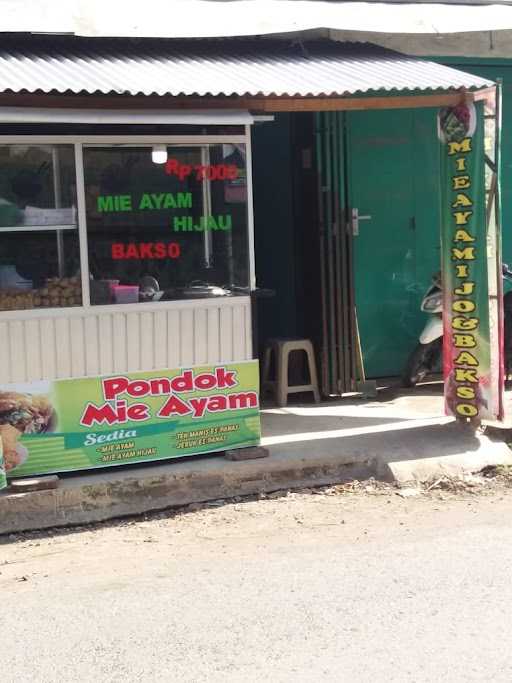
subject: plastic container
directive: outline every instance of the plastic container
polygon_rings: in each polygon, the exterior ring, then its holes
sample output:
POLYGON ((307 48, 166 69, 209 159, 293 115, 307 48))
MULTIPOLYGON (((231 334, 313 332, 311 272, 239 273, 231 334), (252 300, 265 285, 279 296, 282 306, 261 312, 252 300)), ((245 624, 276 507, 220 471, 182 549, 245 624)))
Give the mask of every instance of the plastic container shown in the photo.
POLYGON ((118 304, 139 303, 139 286, 125 285, 113 285, 112 288, 113 293, 115 302, 118 304))
POLYGON ((91 299, 94 304, 108 304, 113 303, 115 299, 114 294, 114 287, 119 285, 119 280, 107 279, 103 279, 101 280, 91 280, 90 283, 91 299))
POLYGON ((32 280, 25 279, 18 273, 14 265, 0 265, 0 288, 10 289, 29 290, 34 286, 32 280))

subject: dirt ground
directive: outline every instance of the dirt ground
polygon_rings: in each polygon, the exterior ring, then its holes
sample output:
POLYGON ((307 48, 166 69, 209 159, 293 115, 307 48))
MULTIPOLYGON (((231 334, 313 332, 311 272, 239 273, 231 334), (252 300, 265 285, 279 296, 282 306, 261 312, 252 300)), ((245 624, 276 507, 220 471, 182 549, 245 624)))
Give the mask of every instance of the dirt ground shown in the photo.
POLYGON ((208 541, 237 538, 238 529, 243 523, 245 536, 266 535, 295 529, 299 526, 314 528, 350 524, 356 534, 366 534, 374 519, 400 519, 417 520, 427 514, 446 512, 469 506, 477 513, 479 506, 491 504, 496 500, 512 500, 512 469, 499 465, 463 478, 441 477, 433 481, 406 488, 372 479, 315 488, 277 491, 273 493, 191 504, 183 508, 165 510, 144 515, 77 527, 53 529, 0 536, 0 586, 6 581, 24 581, 30 578, 32 572, 20 573, 18 567, 29 566, 32 559, 39 557, 52 557, 58 570, 60 555, 67 564, 69 552, 89 544, 88 561, 93 561, 94 552, 102 553, 101 548, 107 544, 114 555, 118 551, 123 555, 126 544, 158 543, 164 539, 167 546, 177 543, 182 548, 184 542, 196 543, 198 539, 208 541))
POLYGON ((441 479, 417 489, 402 489, 371 481, 230 500, 73 529, 4 536, 0 544, 1 631, 3 644, 2 680, 11 683, 166 681, 236 683, 270 679, 277 682, 322 680, 361 683, 384 680, 421 682, 512 681, 509 605, 512 600, 509 571, 512 561, 512 490, 508 471, 494 471, 460 481, 441 479))

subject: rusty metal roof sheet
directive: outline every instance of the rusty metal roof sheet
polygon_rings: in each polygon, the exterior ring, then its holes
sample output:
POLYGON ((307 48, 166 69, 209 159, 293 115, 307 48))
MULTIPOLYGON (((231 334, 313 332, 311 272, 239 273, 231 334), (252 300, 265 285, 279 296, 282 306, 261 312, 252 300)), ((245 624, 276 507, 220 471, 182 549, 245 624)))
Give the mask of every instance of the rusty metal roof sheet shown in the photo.
POLYGON ((217 39, 211 40, 125 39, 82 38, 70 36, 17 36, 3 35, 0 45, 0 92, 65 93, 191 96, 342 96, 383 91, 390 93, 477 89, 489 86, 492 82, 446 66, 404 55, 366 43, 340 43, 326 40, 303 43, 260 39, 217 39))

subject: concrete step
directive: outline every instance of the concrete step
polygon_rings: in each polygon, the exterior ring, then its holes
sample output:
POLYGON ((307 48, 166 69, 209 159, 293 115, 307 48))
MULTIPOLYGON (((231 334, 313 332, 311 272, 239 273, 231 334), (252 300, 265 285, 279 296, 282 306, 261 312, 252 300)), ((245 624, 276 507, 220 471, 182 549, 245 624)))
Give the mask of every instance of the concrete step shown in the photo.
POLYGON ((99 470, 90 473, 62 478, 57 489, 24 493, 12 493, 7 489, 0 494, 0 534, 54 527, 85 524, 205 501, 296 487, 320 486, 339 481, 367 478, 375 473, 375 463, 365 458, 313 454, 307 456, 274 453, 267 458, 252 460, 234 461, 218 456, 119 469, 99 470))
POLYGON ((220 455, 132 467, 114 468, 61 478, 58 488, 20 493, 7 490, 0 494, 0 534, 53 527, 79 525, 200 502, 292 488, 312 487, 374 477, 404 485, 416 480, 428 481, 441 476, 457 476, 481 470, 485 465, 512 464, 512 453, 496 429, 495 438, 473 432, 456 424, 442 420, 416 423, 398 422, 368 433, 355 429, 335 431, 310 432, 299 440, 291 440, 293 434, 266 444, 270 452, 269 457, 250 460, 228 460, 220 455))

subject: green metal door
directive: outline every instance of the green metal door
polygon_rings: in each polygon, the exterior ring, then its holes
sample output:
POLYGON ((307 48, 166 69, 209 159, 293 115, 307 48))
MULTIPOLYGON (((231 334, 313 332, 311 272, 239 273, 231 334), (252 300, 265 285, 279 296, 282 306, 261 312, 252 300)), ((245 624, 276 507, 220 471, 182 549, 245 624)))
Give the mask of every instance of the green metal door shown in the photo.
POLYGON ((426 317, 419 309, 422 296, 433 272, 439 269, 438 146, 435 125, 435 109, 353 112, 347 115, 349 200, 352 213, 358 211, 360 221, 352 221, 353 240, 355 300, 366 374, 370 377, 396 376, 401 373, 408 355, 417 342, 418 336, 426 317))

